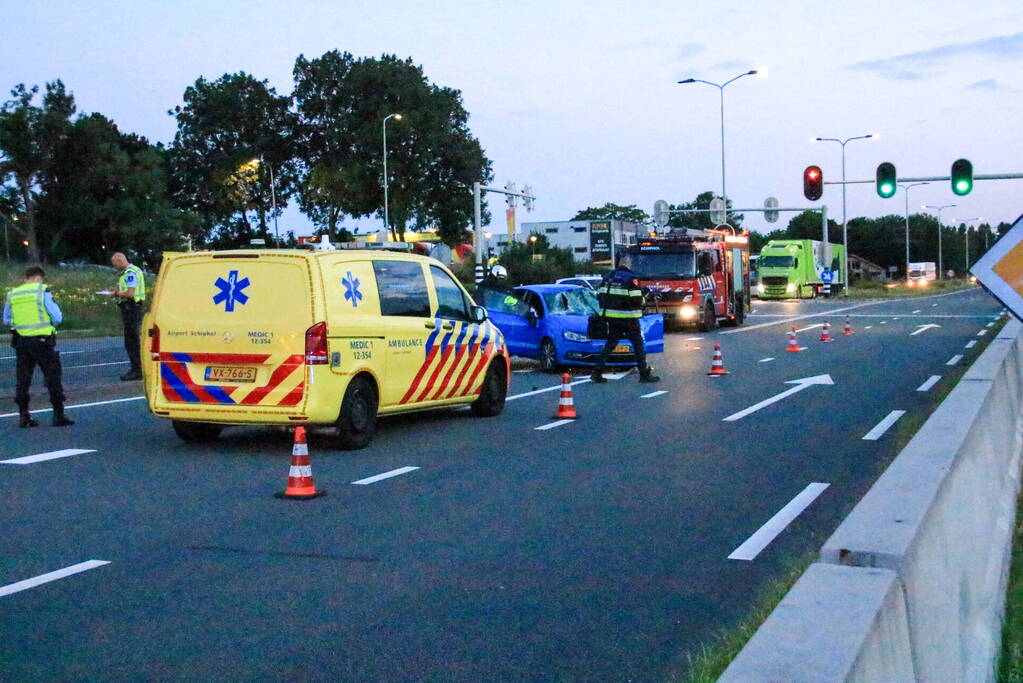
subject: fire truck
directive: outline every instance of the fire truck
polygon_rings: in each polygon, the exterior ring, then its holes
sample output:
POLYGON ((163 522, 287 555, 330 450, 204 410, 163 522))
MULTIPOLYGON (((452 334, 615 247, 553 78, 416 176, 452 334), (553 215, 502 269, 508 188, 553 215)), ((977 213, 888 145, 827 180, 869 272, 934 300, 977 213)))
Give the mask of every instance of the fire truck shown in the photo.
POLYGON ((638 239, 637 243, 626 248, 619 262, 636 273, 641 285, 648 289, 646 311, 663 313, 666 328, 695 325, 702 331, 710 331, 719 324, 740 325, 750 307, 749 242, 748 233, 734 234, 730 229, 696 230, 674 229, 670 233, 638 239))

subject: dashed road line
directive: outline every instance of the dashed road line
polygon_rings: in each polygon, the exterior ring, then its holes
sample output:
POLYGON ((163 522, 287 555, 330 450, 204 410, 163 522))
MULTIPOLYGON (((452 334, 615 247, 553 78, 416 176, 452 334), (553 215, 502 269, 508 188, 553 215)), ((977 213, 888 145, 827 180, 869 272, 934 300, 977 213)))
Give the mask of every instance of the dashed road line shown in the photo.
POLYGON ((700 341, 704 340, 704 337, 689 337, 691 338, 687 338, 683 341, 700 341))
POLYGON ((992 327, 994 324, 994 322, 990 322, 984 327, 988 328, 992 327))
POLYGON ((887 320, 883 320, 879 322, 882 325, 887 324, 888 321, 887 320))
POLYGON ((545 425, 539 426, 534 429, 537 431, 544 431, 558 427, 575 422, 575 420, 571 419, 562 419, 545 425))
POLYGON ((916 314, 921 312, 921 309, 917 309, 912 311, 913 314, 916 314))
POLYGON ((418 466, 406 466, 366 478, 351 482, 354 485, 368 485, 379 481, 398 476, 420 469, 418 466))
POLYGON ((751 561, 765 548, 828 487, 828 483, 815 483, 810 484, 728 556, 728 559, 737 560, 751 561))
POLYGON ((0 597, 2 597, 33 588, 37 586, 64 578, 111 563, 109 561, 97 560, 90 560, 53 571, 0 587, 0 597))
POLYGON ((864 327, 865 330, 872 329, 873 326, 872 326, 869 325, 864 327))
POLYGON ((668 390, 659 390, 643 395, 641 395, 640 398, 647 399, 659 396, 668 393, 668 390))
POLYGON ((915 390, 919 392, 924 392, 928 391, 941 379, 941 375, 932 375, 922 384, 915 390))
POLYGON ((976 345, 977 341, 978 340, 972 340, 968 342, 967 342, 965 346, 966 350, 972 348, 976 345))
POLYGON ((82 449, 70 448, 10 459, 0 461, 0 464, 10 464, 21 465, 30 464, 84 454, 97 452, 95 449, 82 449))
POLYGON ((985 329, 983 329, 979 331, 976 336, 981 337, 979 336, 984 336, 987 334, 987 330, 985 329))
POLYGON ((866 434, 862 438, 862 440, 877 440, 886 433, 891 426, 907 412, 904 410, 893 410, 873 428, 866 434))
POLYGON ((955 354, 950 360, 946 362, 946 365, 951 366, 956 365, 963 358, 962 354, 955 354))
POLYGON ((768 357, 766 358, 761 359, 757 362, 762 363, 770 362, 776 359, 773 357, 768 357))

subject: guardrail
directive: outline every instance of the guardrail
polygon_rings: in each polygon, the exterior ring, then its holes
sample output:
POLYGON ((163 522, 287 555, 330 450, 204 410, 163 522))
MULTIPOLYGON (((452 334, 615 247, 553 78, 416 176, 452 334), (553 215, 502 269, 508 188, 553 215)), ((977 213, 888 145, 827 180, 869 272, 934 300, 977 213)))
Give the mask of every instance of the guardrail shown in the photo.
POLYGON ((998 655, 1023 447, 1023 326, 1013 319, 1006 325, 820 550, 819 561, 809 567, 724 673, 720 681, 993 681, 998 655))

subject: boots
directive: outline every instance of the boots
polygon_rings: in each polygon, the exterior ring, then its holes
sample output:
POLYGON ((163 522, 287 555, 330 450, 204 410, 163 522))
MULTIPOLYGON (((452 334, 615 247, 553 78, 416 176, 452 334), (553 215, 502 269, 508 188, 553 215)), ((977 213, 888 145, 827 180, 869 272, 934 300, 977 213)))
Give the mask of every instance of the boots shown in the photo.
POLYGON ((27 406, 23 408, 19 408, 19 417, 20 415, 19 428, 25 428, 36 427, 40 424, 36 420, 32 418, 27 406))
POLYGON ((132 368, 126 373, 120 376, 120 381, 133 381, 142 379, 142 374, 140 368, 132 368))
POLYGON ((606 383, 607 379, 603 377, 601 370, 594 370, 591 374, 590 378, 591 382, 596 383, 606 383))
POLYGON ((57 427, 66 426, 70 426, 74 424, 73 421, 65 417, 63 404, 54 405, 53 410, 53 415, 52 426, 57 427))
POLYGON ((660 377, 653 374, 653 370, 651 366, 647 365, 645 369, 640 371, 639 382, 642 383, 656 383, 660 381, 660 377))

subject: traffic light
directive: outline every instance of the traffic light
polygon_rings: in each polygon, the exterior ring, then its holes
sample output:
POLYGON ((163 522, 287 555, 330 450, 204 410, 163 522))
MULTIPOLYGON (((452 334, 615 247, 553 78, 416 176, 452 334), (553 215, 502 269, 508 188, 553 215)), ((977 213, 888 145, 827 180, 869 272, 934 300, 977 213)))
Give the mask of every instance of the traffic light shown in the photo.
POLYGON ((808 200, 815 201, 820 199, 823 193, 823 176, 821 168, 815 165, 811 165, 806 168, 803 175, 804 195, 808 200))
POLYGON ((971 192, 973 187, 974 180, 972 163, 966 159, 959 159, 952 164, 951 171, 951 186, 954 194, 962 196, 971 192))
POLYGON ((897 178, 895 165, 889 162, 883 162, 877 167, 876 174, 876 190, 878 195, 883 198, 890 198, 895 194, 897 187, 897 178))

